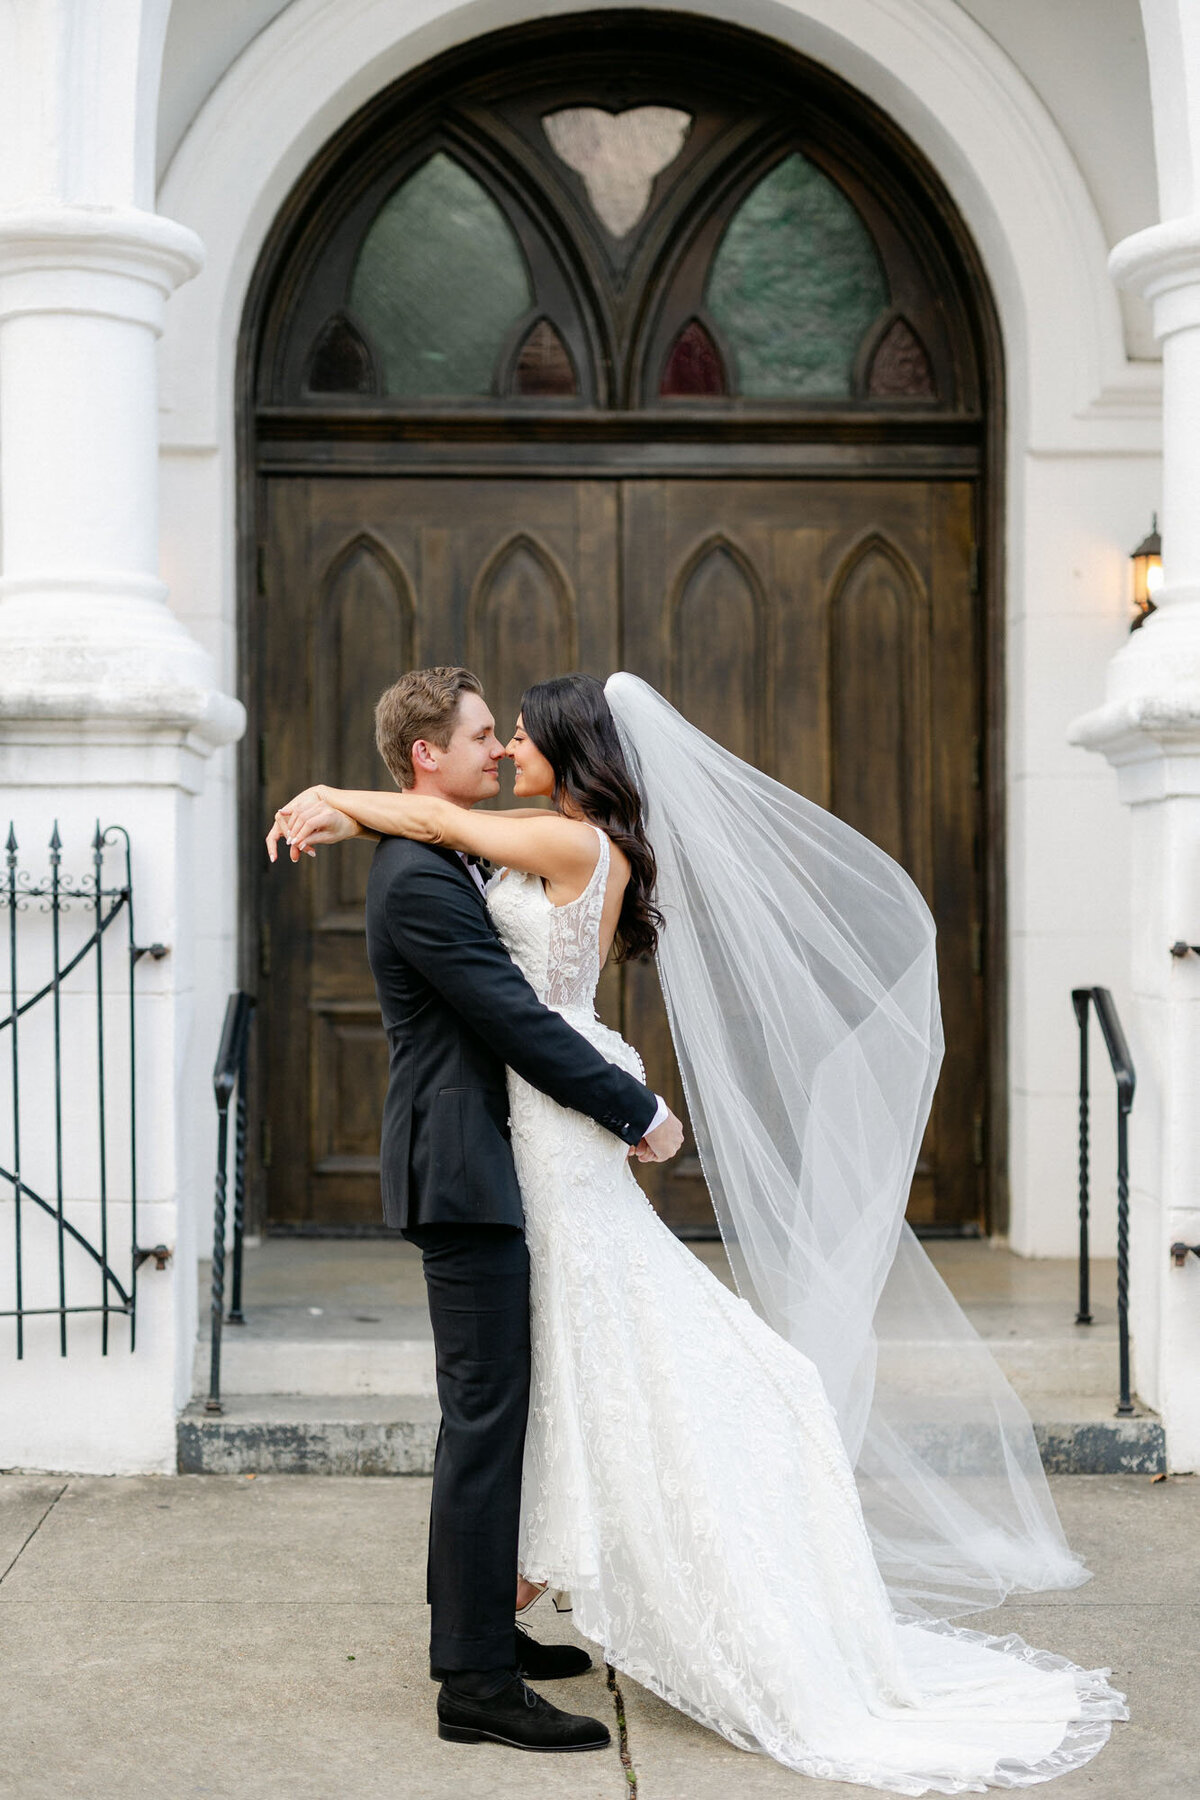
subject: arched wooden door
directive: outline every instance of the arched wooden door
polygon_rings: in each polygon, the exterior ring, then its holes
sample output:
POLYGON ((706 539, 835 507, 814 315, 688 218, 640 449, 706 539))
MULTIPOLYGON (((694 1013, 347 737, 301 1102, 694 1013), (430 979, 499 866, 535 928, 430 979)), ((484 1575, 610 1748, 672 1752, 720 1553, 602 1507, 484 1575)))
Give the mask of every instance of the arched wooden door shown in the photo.
MULTIPOLYGON (((953 222, 886 125, 830 79, 739 34, 627 15, 619 31, 592 24, 506 35, 379 100, 309 172, 266 254, 246 332, 247 495, 255 576, 245 610, 244 653, 260 753, 245 782, 250 841, 273 804, 309 778, 363 786, 386 779, 371 744, 375 696, 405 666, 466 662, 480 673, 504 735, 527 683, 570 668, 641 673, 715 738, 856 824, 910 868, 937 916, 948 1056, 909 1207, 916 1224, 953 1229, 985 1222, 989 1065, 988 874, 987 648, 979 568, 988 418, 981 320, 953 222)), ((386 1061, 364 955, 361 908, 369 851, 355 846, 251 884, 246 936, 259 940, 261 1183, 267 1221, 290 1227, 364 1228, 378 1221, 377 1132, 386 1061)), ((605 975, 606 1013, 644 1050, 650 1079, 683 1106, 653 969, 605 975)), ((713 1220, 696 1160, 686 1156, 647 1179, 654 1203, 677 1230, 705 1233, 713 1220)))

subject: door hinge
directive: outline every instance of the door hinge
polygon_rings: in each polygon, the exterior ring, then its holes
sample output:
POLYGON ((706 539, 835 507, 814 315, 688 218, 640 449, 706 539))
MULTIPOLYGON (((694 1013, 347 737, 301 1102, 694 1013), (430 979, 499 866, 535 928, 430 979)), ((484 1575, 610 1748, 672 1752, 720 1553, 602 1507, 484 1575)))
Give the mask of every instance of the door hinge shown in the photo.
POLYGON ((263 1169, 268 1169, 271 1165, 272 1154, 271 1133, 271 1128, 269 1119, 264 1118, 261 1125, 260 1160, 263 1169))
POLYGON ((980 551, 977 544, 971 544, 968 561, 968 570, 969 592, 973 595, 978 595, 980 591, 981 569, 980 551))
POLYGON ((982 1167, 984 1163, 984 1120, 981 1112, 975 1112, 973 1123, 973 1159, 975 1167, 982 1167))
POLYGON ((259 970, 261 978, 269 977, 271 969, 271 932, 269 920, 264 919, 261 923, 260 932, 259 955, 259 970))
POLYGON ((983 970, 983 930, 981 922, 973 921, 971 927, 971 956, 973 972, 977 975, 981 974, 983 970))
POLYGON ((266 545, 258 544, 256 552, 256 591, 261 596, 266 594, 266 545))

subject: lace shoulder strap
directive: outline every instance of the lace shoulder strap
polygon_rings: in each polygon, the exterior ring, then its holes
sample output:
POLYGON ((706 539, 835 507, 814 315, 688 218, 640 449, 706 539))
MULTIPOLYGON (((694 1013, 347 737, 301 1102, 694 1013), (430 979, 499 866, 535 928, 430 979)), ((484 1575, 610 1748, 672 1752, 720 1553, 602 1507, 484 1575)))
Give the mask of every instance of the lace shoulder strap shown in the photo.
POLYGON ((550 915, 547 999, 551 1005, 591 1007, 600 973, 599 941, 611 857, 609 841, 601 829, 593 826, 599 840, 599 853, 595 867, 584 890, 572 901, 553 909, 550 915))
POLYGON ((596 864, 584 890, 569 907, 577 911, 577 928, 586 940, 588 933, 594 933, 598 957, 599 934, 611 862, 611 848, 606 834, 593 824, 599 843, 599 852, 596 864))

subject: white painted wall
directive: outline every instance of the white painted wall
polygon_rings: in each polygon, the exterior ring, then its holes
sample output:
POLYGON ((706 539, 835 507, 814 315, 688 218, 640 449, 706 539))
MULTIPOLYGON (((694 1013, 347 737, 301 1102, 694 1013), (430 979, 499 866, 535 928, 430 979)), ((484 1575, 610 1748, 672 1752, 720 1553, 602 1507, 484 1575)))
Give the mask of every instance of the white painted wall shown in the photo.
MULTIPOLYGON (((1157 218, 1157 182, 1151 123, 1150 92, 1145 43, 1137 0, 1085 0, 1085 5, 1041 0, 958 0, 965 11, 984 28, 1027 79, 1054 120, 1081 171, 1110 247, 1157 218)), ((1126 293, 1121 296, 1128 355, 1155 361, 1159 355, 1148 308, 1140 296, 1126 293)))

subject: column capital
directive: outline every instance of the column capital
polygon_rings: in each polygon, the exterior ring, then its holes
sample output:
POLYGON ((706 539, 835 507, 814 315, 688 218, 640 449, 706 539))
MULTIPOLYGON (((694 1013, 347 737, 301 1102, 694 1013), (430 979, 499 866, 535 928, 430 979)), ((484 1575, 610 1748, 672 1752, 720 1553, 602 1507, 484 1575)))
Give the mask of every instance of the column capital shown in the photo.
POLYGON ((1109 256, 1109 270, 1116 284, 1138 293, 1152 305, 1156 335, 1161 339, 1186 328, 1200 326, 1200 212, 1166 220, 1127 237, 1116 245, 1109 256))
POLYGON ((1117 772, 1120 798, 1125 804, 1135 805, 1185 796, 1200 797, 1200 681, 1183 681, 1155 692, 1135 692, 1109 699, 1105 704, 1075 721, 1068 734, 1072 743, 1104 755, 1117 772))
POLYGON ((171 220, 133 208, 60 204, 32 204, 0 209, 0 321, 26 313, 73 312, 126 319, 160 332, 164 306, 173 290, 197 274, 203 265, 203 245, 195 233, 171 220))
POLYGON ((0 744, 40 744, 75 721, 100 737, 117 729, 132 738, 177 737, 202 755, 238 739, 246 726, 241 702, 219 690, 209 656, 166 606, 166 587, 160 580, 127 572, 113 575, 103 571, 49 571, 38 575, 0 580, 0 744))

